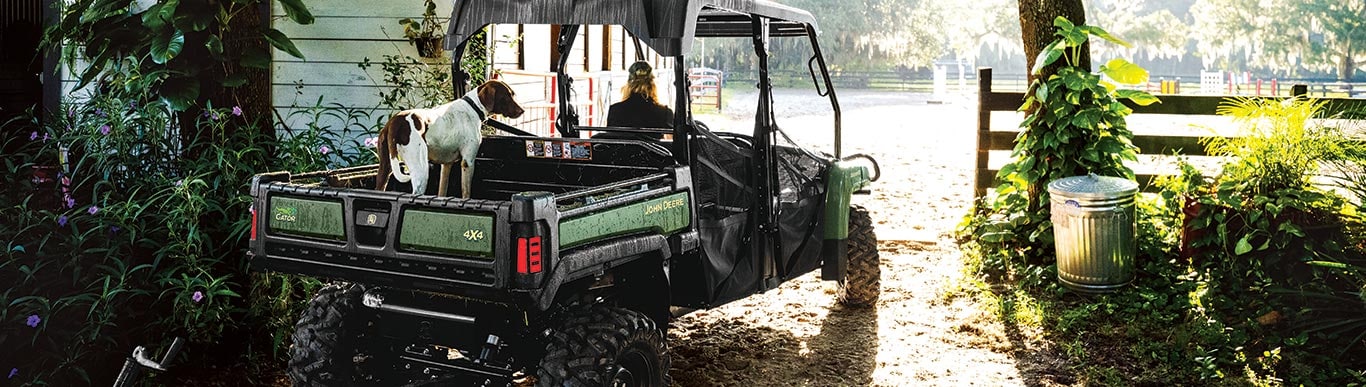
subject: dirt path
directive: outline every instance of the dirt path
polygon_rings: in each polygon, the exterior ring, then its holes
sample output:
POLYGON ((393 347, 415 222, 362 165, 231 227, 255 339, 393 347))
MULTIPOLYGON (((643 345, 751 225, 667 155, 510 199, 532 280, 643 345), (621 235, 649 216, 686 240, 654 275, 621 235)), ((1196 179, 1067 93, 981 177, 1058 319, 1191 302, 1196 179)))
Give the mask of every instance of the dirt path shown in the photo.
MULTIPOLYGON (((961 275, 961 256, 949 235, 969 205, 975 113, 963 97, 944 105, 927 105, 925 96, 891 92, 842 92, 845 154, 868 153, 880 161, 884 177, 873 186, 873 195, 854 199, 871 210, 880 242, 883 293, 875 309, 842 308, 834 303, 833 284, 819 281, 814 273, 773 290, 715 309, 692 313, 670 325, 675 384, 684 386, 969 385, 1000 386, 1025 385, 1041 359, 1028 359, 1020 365, 1013 353, 1039 353, 1026 338, 1032 335, 1008 329, 977 301, 944 295, 961 275)), ((829 124, 819 100, 803 94, 794 103, 776 108, 780 125, 796 139, 809 139, 819 149, 830 149, 829 124)), ((719 116, 699 116, 715 127, 740 124, 719 116)))

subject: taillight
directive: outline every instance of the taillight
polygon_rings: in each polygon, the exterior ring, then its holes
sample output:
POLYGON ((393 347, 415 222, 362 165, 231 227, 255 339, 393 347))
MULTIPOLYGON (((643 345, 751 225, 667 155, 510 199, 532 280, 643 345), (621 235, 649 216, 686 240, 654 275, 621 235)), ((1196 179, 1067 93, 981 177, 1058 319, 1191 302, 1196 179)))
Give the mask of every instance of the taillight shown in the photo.
POLYGON ((257 213, 253 207, 250 208, 251 218, 250 240, 257 240, 257 213))
POLYGON ((536 274, 542 272, 541 237, 537 236, 529 238, 523 237, 517 238, 517 272, 520 274, 536 274))

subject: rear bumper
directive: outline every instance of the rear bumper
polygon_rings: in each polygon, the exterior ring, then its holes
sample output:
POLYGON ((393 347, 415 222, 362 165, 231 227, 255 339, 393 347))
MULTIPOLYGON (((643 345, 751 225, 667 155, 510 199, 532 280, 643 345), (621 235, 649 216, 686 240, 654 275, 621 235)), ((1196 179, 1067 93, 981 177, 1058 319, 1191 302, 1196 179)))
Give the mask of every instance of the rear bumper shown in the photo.
POLYGON ((480 275, 480 273, 460 266, 377 258, 373 256, 361 254, 350 254, 321 250, 310 250, 306 248, 274 246, 267 244, 269 255, 264 256, 251 252, 247 253, 251 271, 304 275, 364 284, 465 296, 499 302, 515 302, 513 294, 500 289, 490 287, 486 284, 460 279, 480 275))

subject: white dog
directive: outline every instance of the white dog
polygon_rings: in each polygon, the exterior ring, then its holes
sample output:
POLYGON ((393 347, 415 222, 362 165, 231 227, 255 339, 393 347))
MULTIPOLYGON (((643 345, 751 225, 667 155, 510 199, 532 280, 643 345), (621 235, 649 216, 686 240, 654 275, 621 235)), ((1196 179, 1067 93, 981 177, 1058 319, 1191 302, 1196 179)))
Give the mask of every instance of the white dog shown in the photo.
POLYGON ((434 108, 405 110, 394 115, 380 132, 378 139, 379 170, 376 189, 382 191, 387 188, 388 176, 392 173, 399 182, 411 182, 414 194, 424 194, 427 186, 430 162, 442 165, 438 196, 446 196, 449 176, 453 163, 460 162, 462 172, 462 198, 469 198, 475 158, 481 141, 480 129, 488 114, 499 114, 512 118, 520 117, 524 111, 514 99, 514 91, 506 84, 496 80, 487 82, 456 100, 434 108), (401 172, 400 161, 407 163, 411 176, 401 172))

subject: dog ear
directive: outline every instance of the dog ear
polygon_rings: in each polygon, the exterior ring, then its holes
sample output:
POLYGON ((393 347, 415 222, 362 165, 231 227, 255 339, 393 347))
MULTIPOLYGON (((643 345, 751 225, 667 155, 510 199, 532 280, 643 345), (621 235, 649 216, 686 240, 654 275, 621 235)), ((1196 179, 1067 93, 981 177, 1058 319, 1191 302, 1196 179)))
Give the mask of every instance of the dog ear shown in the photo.
POLYGON ((393 144, 402 145, 408 145, 410 142, 410 136, 415 128, 410 126, 408 117, 411 116, 411 112, 403 111, 396 114, 392 117, 388 126, 391 127, 393 144))
POLYGON ((480 85, 477 89, 477 95, 480 101, 479 102, 484 106, 485 110, 493 110, 497 108, 496 104, 500 102, 497 98, 495 87, 494 85, 495 81, 489 81, 480 85))

